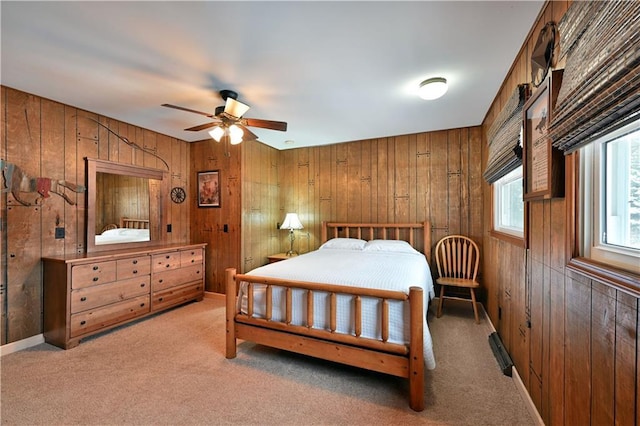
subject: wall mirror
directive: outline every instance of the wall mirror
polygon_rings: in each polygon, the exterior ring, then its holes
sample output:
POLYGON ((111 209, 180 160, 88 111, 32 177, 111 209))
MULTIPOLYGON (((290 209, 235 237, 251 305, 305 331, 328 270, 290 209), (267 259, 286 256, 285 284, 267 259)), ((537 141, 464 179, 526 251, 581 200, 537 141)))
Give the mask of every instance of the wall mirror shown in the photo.
POLYGON ((117 249, 136 248, 159 244, 163 242, 162 231, 164 227, 164 207, 167 182, 163 170, 86 158, 87 170, 87 252, 94 252, 117 249))

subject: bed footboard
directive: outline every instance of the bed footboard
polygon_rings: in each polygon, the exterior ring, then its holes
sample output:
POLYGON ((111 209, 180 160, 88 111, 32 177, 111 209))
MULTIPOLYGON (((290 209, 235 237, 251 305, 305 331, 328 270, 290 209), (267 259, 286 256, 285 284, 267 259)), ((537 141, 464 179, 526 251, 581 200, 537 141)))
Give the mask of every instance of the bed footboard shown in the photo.
POLYGON ((424 410, 423 295, 423 289, 412 286, 408 295, 401 292, 297 281, 288 281, 280 279, 237 274, 235 268, 227 268, 226 273, 226 356, 229 360, 237 355, 237 338, 289 351, 409 379, 409 406, 418 412, 424 410), (389 300, 409 301, 410 313, 410 339, 407 345, 388 342, 389 328, 389 300), (381 339, 361 337, 362 321, 361 297, 378 298, 382 306, 380 323, 381 339), (337 295, 347 295, 353 298, 355 331, 349 334, 341 333, 336 330, 337 315, 336 302, 337 295), (329 330, 313 328, 313 314, 314 308, 313 295, 315 291, 328 293, 329 297, 329 330), (306 290, 307 318, 305 326, 292 324, 292 289, 306 290), (283 321, 272 320, 272 287, 286 288, 286 313, 283 321), (266 286, 265 306, 261 306, 265 315, 260 316, 254 315, 253 285, 266 286), (239 282, 248 282, 247 313, 240 312, 236 298, 239 282))

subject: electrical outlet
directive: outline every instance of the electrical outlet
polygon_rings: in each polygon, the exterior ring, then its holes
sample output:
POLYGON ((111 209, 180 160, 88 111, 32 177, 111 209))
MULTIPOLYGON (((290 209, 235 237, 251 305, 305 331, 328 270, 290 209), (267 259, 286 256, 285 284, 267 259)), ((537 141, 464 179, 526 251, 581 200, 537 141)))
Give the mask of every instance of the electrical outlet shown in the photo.
POLYGON ((167 233, 171 233, 172 231, 172 224, 167 224, 167 233))
POLYGON ((65 228, 63 227, 56 227, 55 230, 55 239, 61 239, 65 238, 65 228))

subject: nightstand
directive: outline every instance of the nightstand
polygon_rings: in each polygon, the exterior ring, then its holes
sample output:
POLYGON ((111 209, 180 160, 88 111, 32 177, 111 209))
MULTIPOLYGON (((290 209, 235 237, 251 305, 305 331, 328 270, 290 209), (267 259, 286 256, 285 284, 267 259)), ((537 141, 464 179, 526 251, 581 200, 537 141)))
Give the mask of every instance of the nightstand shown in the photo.
POLYGON ((269 263, 273 263, 278 262, 284 260, 290 259, 290 258, 298 256, 298 254, 293 254, 288 256, 286 253, 279 253, 273 255, 267 256, 269 263))

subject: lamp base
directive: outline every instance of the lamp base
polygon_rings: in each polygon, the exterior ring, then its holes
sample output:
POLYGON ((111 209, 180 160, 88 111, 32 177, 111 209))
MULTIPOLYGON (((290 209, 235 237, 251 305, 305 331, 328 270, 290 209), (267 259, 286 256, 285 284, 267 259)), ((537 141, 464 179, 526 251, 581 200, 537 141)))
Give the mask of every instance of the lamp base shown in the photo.
POLYGON ((291 250, 290 250, 285 253, 287 257, 296 256, 298 255, 298 252, 291 250))

